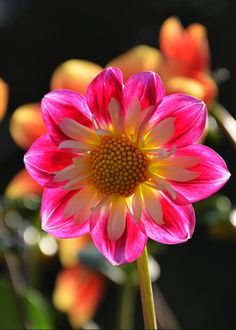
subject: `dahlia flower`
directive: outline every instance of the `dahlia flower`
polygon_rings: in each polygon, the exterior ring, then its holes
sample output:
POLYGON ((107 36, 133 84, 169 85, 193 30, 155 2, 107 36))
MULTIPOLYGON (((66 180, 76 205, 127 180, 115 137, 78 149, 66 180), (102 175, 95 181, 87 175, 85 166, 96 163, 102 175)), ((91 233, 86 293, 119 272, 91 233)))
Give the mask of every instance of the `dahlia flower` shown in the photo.
POLYGON ((77 237, 89 232, 95 245, 113 265, 117 265, 131 262, 138 258, 144 249, 149 238, 162 243, 173 244, 186 241, 192 236, 195 224, 195 215, 191 203, 207 197, 217 191, 229 179, 229 173, 223 159, 211 149, 202 145, 194 144, 200 137, 204 129, 206 118, 206 107, 203 101, 184 94, 176 94, 165 96, 165 90, 159 76, 152 72, 143 72, 130 77, 123 86, 122 72, 117 68, 106 68, 89 85, 85 96, 70 90, 58 90, 51 92, 44 97, 41 104, 42 114, 48 132, 33 143, 24 158, 26 169, 44 188, 41 210, 42 218, 42 229, 59 238, 77 237))

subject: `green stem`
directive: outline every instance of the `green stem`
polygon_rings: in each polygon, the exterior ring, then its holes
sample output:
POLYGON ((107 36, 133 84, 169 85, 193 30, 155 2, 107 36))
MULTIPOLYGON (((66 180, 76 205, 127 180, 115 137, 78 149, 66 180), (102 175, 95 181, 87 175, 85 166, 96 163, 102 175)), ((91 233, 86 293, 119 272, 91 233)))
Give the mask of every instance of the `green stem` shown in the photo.
POLYGON ((220 103, 216 102, 215 102, 210 111, 210 112, 215 118, 218 123, 222 128, 225 132, 231 141, 234 147, 236 147, 236 121, 232 116, 220 103))
POLYGON ((123 284, 122 287, 120 304, 119 323, 119 329, 133 329, 134 308, 135 306, 135 297, 136 289, 134 285, 131 282, 129 278, 127 278, 123 284))
POLYGON ((157 329, 157 325, 155 309, 153 295, 152 287, 149 269, 148 264, 148 255, 146 246, 142 255, 141 255, 137 261, 137 267, 138 271, 139 281, 141 296, 143 312, 144 321, 145 329, 157 329))

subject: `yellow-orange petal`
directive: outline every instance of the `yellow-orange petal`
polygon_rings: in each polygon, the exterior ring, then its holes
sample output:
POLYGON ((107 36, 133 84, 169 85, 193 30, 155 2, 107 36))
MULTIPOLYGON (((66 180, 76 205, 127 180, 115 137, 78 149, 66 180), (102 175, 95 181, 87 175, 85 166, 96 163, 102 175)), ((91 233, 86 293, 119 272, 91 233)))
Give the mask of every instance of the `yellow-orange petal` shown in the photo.
POLYGON ((186 36, 186 34, 179 19, 176 17, 170 17, 164 21, 161 27, 159 35, 160 44, 160 48, 164 55, 168 57, 168 58, 172 58, 179 55, 178 52, 179 52, 179 48, 181 49, 182 44, 185 43, 184 40, 186 36))
POLYGON ((174 76, 170 78, 169 78, 166 83, 166 89, 168 94, 178 93, 182 93, 189 94, 195 97, 203 100, 205 95, 205 93, 204 86, 198 81, 194 79, 182 76, 174 76))
POLYGON ((215 82, 209 75, 209 74, 202 72, 194 72, 192 75, 192 77, 201 83, 204 89, 204 95, 203 99, 207 105, 208 107, 209 110, 210 108, 210 106, 216 98, 218 94, 218 90, 217 86, 215 82))
POLYGON ((132 75, 142 71, 153 71, 158 72, 162 64, 162 56, 160 52, 156 49, 145 45, 139 45, 132 48, 126 52, 116 57, 107 63, 107 67, 112 66, 119 67, 122 71, 124 78, 124 82, 132 75))
POLYGON ((1 121, 4 116, 7 108, 8 96, 8 95, 9 89, 8 91, 8 86, 1 78, 0 80, 0 119, 1 121))
POLYGON ((188 26, 187 29, 188 34, 195 44, 196 54, 196 60, 198 57, 198 69, 203 70, 201 71, 206 71, 209 69, 210 65, 210 53, 208 41, 207 36, 207 31, 206 29, 203 25, 195 23, 188 26))
POLYGON ((37 195, 41 195, 43 189, 28 173, 25 169, 23 169, 15 175, 8 185, 5 192, 5 196, 12 199, 25 197, 25 196, 34 194, 37 195))
POLYGON ((65 312, 69 311, 71 307, 72 307, 75 300, 76 291, 78 286, 76 276, 76 268, 68 268, 70 269, 66 269, 58 274, 56 281, 56 285, 53 294, 53 302, 57 309, 63 312, 65 312))
POLYGON ((106 286, 106 280, 104 276, 97 272, 89 270, 90 269, 86 268, 87 278, 81 286, 84 285, 81 288, 80 293, 77 297, 76 301, 69 313, 69 318, 71 325, 75 328, 82 327, 86 328, 84 327, 91 321, 95 314, 99 304, 103 297, 106 286))
POLYGON ((102 298, 105 286, 105 278, 99 273, 86 267, 80 263, 78 266, 65 269, 58 275, 53 295, 53 301, 55 305, 59 310, 68 313, 69 319, 73 326, 77 328, 84 327, 93 317, 99 302, 102 298))
POLYGON ((40 110, 40 103, 32 103, 23 105, 16 109, 11 118, 10 123, 10 132, 14 140, 19 146, 23 148, 27 148, 39 137, 43 134, 47 132, 44 124, 42 118, 40 110))
POLYGON ((64 267, 68 267, 75 266, 78 262, 78 253, 82 250, 88 246, 92 244, 92 239, 91 241, 90 235, 84 235, 84 236, 76 238, 66 239, 60 239, 58 240, 59 244, 59 257, 61 262, 64 267))
POLYGON ((182 25, 180 21, 177 17, 171 17, 164 21, 160 31, 160 48, 166 58, 170 60, 174 60, 181 63, 185 66, 190 70, 208 71, 210 63, 210 56, 208 42, 206 33, 206 29, 200 24, 193 24, 185 29, 182 25))
POLYGON ((85 95, 88 86, 92 79, 104 69, 102 67, 92 62, 84 60, 76 59, 72 59, 67 61, 66 61, 57 67, 54 72, 52 76, 50 86, 51 90, 60 89, 68 89, 79 92, 85 95))

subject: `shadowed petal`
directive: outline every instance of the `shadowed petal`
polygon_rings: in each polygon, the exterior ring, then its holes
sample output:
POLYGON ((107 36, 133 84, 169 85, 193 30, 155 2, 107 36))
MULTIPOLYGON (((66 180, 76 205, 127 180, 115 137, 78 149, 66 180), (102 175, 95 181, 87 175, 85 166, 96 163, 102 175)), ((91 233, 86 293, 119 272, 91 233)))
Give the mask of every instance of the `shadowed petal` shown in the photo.
POLYGON ((165 95, 165 90, 160 78, 156 73, 152 72, 143 72, 132 76, 127 81, 124 87, 123 96, 123 103, 125 112, 129 111, 129 108, 136 98, 140 102, 142 110, 149 107, 157 104, 165 95))
POLYGON ((157 197, 163 211, 163 224, 159 224, 155 221, 145 212, 144 212, 140 222, 138 224, 143 231, 152 239, 161 243, 170 244, 175 244, 183 242, 189 239, 192 235, 194 230, 195 224, 195 216, 193 208, 191 204, 179 205, 176 204, 172 201, 165 195, 162 193, 157 197))
POLYGON ((92 127, 91 117, 91 113, 87 105, 85 97, 80 94, 73 91, 65 90, 59 90, 48 93, 42 100, 41 105, 42 113, 45 124, 52 139, 57 145, 66 138, 66 136, 59 127, 60 122, 65 118, 73 119, 74 120, 82 125, 89 127, 92 127))
POLYGON ((107 227, 108 217, 109 216, 108 212, 101 208, 99 211, 93 213, 90 219, 91 223, 90 225, 91 235, 95 245, 108 260, 110 262, 114 265, 118 265, 132 262, 140 256, 146 244, 147 237, 138 227, 134 220, 127 213, 126 220, 126 224, 125 229, 123 234, 120 238, 115 241, 111 241, 108 237, 107 227))
POLYGON ((77 191, 67 191, 63 189, 53 189, 45 189, 43 194, 41 211, 42 221, 42 229, 55 236, 59 238, 71 238, 80 236, 85 234, 89 232, 89 224, 88 220, 83 220, 85 221, 79 223, 75 221, 74 217, 72 216, 68 218, 64 218, 64 210, 67 204, 77 191))
POLYGON ((112 98, 116 99, 121 104, 122 93, 123 79, 121 71, 117 68, 107 68, 98 75, 96 77, 91 83, 88 87, 86 95, 87 102, 89 106, 91 111, 100 125, 109 124, 111 121, 110 115, 108 109, 110 103, 112 98))
POLYGON ((190 202, 195 202, 205 198, 211 195, 217 191, 226 183, 230 176, 230 174, 224 161, 218 154, 209 148, 205 146, 201 145, 191 145, 193 146, 184 147, 176 151, 175 157, 182 156, 186 156, 195 157, 199 159, 199 163, 192 167, 191 166, 191 170, 200 174, 194 179, 188 182, 181 182, 169 181, 173 188, 182 195, 186 197, 190 202))
POLYGON ((72 164, 72 159, 78 156, 72 153, 61 150, 57 148, 48 135, 43 135, 38 139, 34 142, 24 157, 25 166, 27 170, 30 174, 39 184, 44 185, 48 187, 52 187, 61 186, 61 183, 52 182, 56 172, 61 170, 71 164, 72 164))

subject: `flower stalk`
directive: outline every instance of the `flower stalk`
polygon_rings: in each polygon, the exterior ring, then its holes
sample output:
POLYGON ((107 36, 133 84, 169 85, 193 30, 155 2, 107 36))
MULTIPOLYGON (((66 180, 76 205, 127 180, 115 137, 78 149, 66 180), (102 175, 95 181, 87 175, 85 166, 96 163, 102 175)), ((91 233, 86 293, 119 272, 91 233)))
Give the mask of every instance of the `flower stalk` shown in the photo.
POLYGON ((218 123, 222 128, 229 138, 235 149, 236 147, 236 121, 232 116, 220 103, 217 102, 216 101, 211 109, 211 113, 214 117, 218 123))
POLYGON ((155 308, 154 303, 153 293, 150 274, 149 270, 148 261, 148 257, 147 248, 145 247, 144 251, 137 261, 137 265, 139 281, 141 296, 142 305, 144 321, 145 329, 157 329, 157 325, 155 308))

